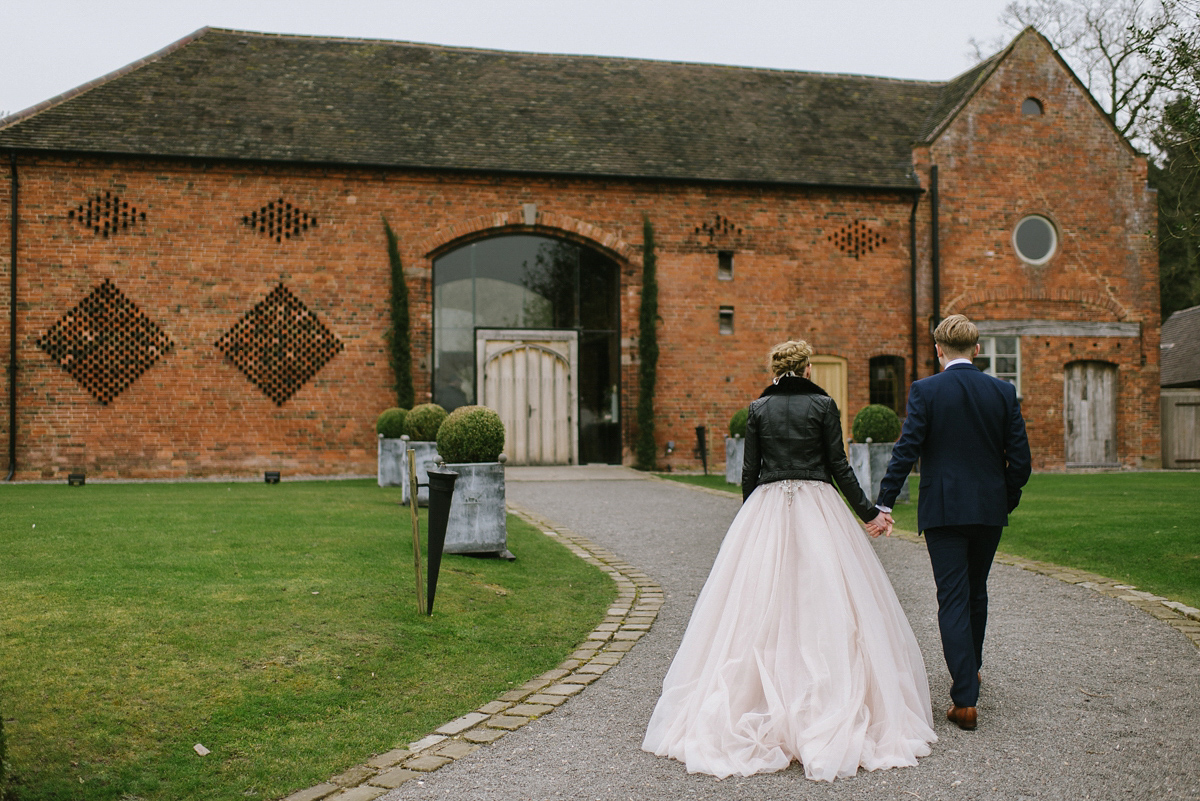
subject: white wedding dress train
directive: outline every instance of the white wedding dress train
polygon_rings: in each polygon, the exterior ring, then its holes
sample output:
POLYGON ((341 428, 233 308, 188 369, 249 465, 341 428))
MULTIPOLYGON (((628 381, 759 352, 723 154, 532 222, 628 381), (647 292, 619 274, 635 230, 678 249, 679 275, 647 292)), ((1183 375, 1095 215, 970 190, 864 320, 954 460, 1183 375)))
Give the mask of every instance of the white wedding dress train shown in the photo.
POLYGON ((927 677, 919 647, 888 578, 858 522, 832 485, 817 481, 788 480, 761 485, 751 494, 731 525, 697 601, 678 652, 668 672, 642 746, 644 750, 684 762, 688 770, 721 777, 778 771, 799 759, 809 779, 827 780, 854 775, 860 766, 869 770, 915 765, 935 741, 927 677))

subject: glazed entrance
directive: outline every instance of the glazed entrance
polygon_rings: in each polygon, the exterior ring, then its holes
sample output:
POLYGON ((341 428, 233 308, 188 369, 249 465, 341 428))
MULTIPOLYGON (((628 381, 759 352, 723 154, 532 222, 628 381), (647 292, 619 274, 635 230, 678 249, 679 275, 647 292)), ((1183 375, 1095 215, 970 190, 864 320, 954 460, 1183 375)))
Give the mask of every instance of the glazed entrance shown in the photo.
MULTIPOLYGON (((537 332, 572 332, 577 342, 577 353, 561 379, 569 382, 574 401, 564 408, 568 421, 550 420, 546 430, 566 430, 579 441, 572 462, 620 463, 621 453, 619 414, 619 276, 617 264, 603 254, 569 241, 535 235, 507 235, 466 244, 434 260, 434 400, 449 410, 480 401, 481 393, 477 345, 479 329, 502 330, 509 336, 522 331, 533 341, 537 332)), ((523 387, 522 397, 541 397, 541 387, 523 387)), ((550 413, 526 404, 527 417, 550 413)), ((526 378, 543 381, 544 370, 526 378)), ((562 454, 556 445, 540 452, 562 454)))

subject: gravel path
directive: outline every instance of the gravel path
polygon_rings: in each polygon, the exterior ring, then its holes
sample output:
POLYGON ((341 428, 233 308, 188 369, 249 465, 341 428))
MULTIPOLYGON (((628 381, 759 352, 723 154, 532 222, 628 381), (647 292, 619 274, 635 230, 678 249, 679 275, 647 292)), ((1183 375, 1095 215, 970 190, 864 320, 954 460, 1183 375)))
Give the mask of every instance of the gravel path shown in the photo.
POLYGON ((508 500, 614 551, 661 583, 666 601, 653 628, 614 669, 557 710, 465 758, 382 796, 386 799, 451 799, 473 801, 748 799, 1065 799, 1200 799, 1200 652, 1181 634, 1126 603, 1014 567, 995 565, 990 583, 992 601, 978 731, 961 732, 943 719, 950 688, 936 629, 936 601, 927 555, 921 546, 898 540, 880 540, 876 546, 920 643, 930 677, 938 742, 916 768, 866 773, 830 784, 807 781, 798 765, 778 773, 717 781, 707 775, 689 775, 680 763, 640 751, 642 735, 695 601, 739 501, 656 480, 566 481, 510 481, 508 500))

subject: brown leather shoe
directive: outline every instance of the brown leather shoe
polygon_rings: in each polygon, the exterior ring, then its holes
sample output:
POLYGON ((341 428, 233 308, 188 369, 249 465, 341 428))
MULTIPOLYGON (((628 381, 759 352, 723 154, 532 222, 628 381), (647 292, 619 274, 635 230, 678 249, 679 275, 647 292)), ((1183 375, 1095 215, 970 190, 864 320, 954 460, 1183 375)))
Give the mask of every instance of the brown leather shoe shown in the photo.
POLYGON ((976 707, 957 707, 953 703, 947 712, 947 719, 955 724, 960 728, 964 730, 975 730, 977 726, 977 712, 976 707))

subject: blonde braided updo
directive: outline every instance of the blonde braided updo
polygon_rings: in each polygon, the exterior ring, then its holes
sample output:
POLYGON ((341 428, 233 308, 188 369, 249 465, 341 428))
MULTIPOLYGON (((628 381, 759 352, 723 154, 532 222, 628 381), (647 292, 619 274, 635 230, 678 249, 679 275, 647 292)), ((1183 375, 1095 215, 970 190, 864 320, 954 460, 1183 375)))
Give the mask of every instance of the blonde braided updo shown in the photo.
POLYGON ((793 372, 798 376, 802 375, 805 368, 809 365, 813 350, 809 344, 802 340, 790 340, 778 344, 771 348, 768 358, 768 367, 773 376, 780 376, 789 372, 793 372))

